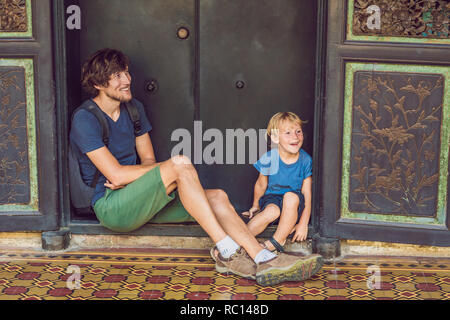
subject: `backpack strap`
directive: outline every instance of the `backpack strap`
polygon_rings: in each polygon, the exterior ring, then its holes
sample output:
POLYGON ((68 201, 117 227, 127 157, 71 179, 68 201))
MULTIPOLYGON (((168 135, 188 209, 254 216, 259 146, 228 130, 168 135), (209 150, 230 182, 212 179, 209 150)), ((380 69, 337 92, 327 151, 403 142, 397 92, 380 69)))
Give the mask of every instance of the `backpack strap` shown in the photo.
POLYGON ((104 115, 101 109, 95 104, 89 104, 84 108, 94 114, 98 120, 101 126, 102 130, 102 139, 105 145, 108 146, 109 142, 109 128, 107 120, 104 115))
POLYGON ((126 102, 125 105, 127 111, 134 126, 134 132, 135 136, 138 136, 140 134, 142 126, 141 124, 139 111, 138 111, 136 106, 135 105, 131 100, 130 102, 126 102))
MULTIPOLYGON (((91 103, 86 106, 81 106, 74 111, 72 115, 72 121, 74 116, 78 111, 79 109, 83 109, 88 111, 95 115, 99 122, 101 126, 102 130, 102 138, 103 142, 107 147, 109 143, 109 128, 107 120, 104 115, 101 109, 94 103, 91 103)), ((95 188, 96 185, 100 176, 100 171, 97 169, 93 179, 90 185, 90 187, 95 188)))

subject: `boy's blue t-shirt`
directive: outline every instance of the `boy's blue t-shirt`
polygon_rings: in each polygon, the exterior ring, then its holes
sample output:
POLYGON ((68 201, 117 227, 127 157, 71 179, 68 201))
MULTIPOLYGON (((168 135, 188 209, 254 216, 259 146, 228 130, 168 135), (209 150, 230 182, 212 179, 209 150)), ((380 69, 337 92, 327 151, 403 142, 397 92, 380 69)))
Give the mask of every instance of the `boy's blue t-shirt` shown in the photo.
MULTIPOLYGON (((87 110, 81 109, 74 115, 70 133, 70 141, 74 147, 74 151, 78 153, 81 175, 85 183, 90 185, 93 179, 97 169, 85 154, 105 146, 102 139, 102 131, 101 126, 96 116, 87 110)), ((121 104, 120 115, 115 123, 105 112, 104 114, 109 126, 109 142, 108 149, 118 161, 122 165, 135 165, 137 160, 135 139, 134 126, 125 107, 121 104)), ((141 130, 138 135, 142 135, 150 131, 152 127, 146 116, 144 109, 143 104, 134 98, 133 102, 139 111, 141 124, 141 130)), ((106 190, 105 184, 106 178, 100 173, 92 201, 92 206, 94 206, 95 202, 103 196, 106 190)), ((93 100, 86 100, 83 105, 95 103, 93 100)))
POLYGON ((302 186, 304 180, 312 175, 312 157, 305 151, 300 148, 298 160, 292 164, 287 164, 282 161, 279 155, 277 147, 269 151, 260 158, 253 166, 262 174, 268 177, 268 186, 264 194, 284 194, 287 192, 293 192, 300 193, 302 186))

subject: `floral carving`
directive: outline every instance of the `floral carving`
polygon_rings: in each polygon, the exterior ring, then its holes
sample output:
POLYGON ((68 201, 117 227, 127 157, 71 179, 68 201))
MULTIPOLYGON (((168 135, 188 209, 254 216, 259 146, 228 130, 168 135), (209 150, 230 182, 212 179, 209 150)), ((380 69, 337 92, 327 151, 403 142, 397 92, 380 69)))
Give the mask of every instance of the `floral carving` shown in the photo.
POLYGON ((353 212, 391 213, 430 216, 435 214, 439 176, 439 162, 440 136, 443 102, 443 76, 384 72, 364 72, 355 72, 355 87, 353 105, 353 125, 352 130, 350 198, 349 207, 353 212))
POLYGON ((25 0, 0 0, 0 32, 26 32, 28 29, 27 17, 26 2, 25 0))
POLYGON ((0 204, 25 203, 30 202, 28 162, 28 148, 26 118, 26 114, 24 82, 24 71, 22 68, 2 67, 3 73, 0 69, 0 181, 0 204))
POLYGON ((450 22, 450 0, 354 0, 353 31, 354 35, 373 35, 427 38, 449 38, 450 22), (380 7, 381 19, 380 29, 369 29, 367 25, 369 14, 366 9, 372 5, 380 7))

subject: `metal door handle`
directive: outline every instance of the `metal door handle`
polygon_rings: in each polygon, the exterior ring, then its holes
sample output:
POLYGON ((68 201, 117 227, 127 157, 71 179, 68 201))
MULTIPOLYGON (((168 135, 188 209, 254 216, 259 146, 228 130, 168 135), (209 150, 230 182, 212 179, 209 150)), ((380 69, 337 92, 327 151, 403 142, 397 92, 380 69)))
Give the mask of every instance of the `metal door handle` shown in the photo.
POLYGON ((147 81, 145 87, 145 88, 150 94, 154 94, 158 91, 159 87, 159 86, 158 82, 154 79, 150 79, 152 80, 147 81))
POLYGON ((239 89, 243 89, 245 86, 245 82, 241 80, 238 80, 236 83, 236 88, 239 89))

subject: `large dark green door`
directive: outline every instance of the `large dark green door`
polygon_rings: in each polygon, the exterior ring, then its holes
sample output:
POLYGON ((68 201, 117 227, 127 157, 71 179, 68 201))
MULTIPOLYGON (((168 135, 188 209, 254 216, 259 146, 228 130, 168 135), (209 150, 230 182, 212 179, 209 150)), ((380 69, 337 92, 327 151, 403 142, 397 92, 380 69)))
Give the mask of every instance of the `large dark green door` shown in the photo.
POLYGON ((83 98, 79 86, 79 75, 82 62, 93 52, 104 47, 116 48, 127 54, 131 59, 132 88, 135 97, 144 103, 153 127, 151 135, 158 161, 166 160, 172 155, 172 151, 181 141, 179 137, 171 141, 172 134, 176 129, 185 128, 190 134, 191 158, 198 170, 204 188, 223 188, 239 212, 251 206, 254 184, 257 174, 250 162, 253 158, 249 157, 252 149, 247 140, 244 163, 240 163, 237 155, 239 146, 236 138, 234 149, 234 158, 227 157, 227 144, 234 143, 227 138, 227 130, 251 130, 255 132, 266 127, 271 116, 278 111, 295 111, 303 119, 307 120, 305 150, 312 154, 314 105, 316 17, 316 1, 285 0, 281 1, 255 0, 212 1, 178 0, 129 0, 83 0, 79 1, 66 1, 66 5, 77 4, 81 7, 82 21, 81 29, 67 32, 67 52, 69 65, 69 94, 70 110, 76 108, 83 98), (201 135, 209 129, 217 129, 223 137, 222 157, 216 154, 215 163, 206 162, 202 154, 212 142, 201 135))

